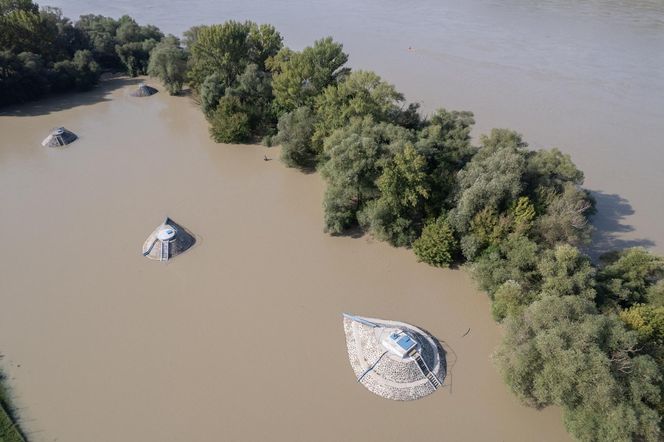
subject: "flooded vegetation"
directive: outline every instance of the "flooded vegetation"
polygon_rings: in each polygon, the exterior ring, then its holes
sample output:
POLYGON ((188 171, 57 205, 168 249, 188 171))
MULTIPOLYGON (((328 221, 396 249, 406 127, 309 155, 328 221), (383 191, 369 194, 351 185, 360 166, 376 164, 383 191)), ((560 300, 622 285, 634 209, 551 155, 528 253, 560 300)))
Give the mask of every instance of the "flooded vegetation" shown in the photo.
MULTIPOLYGON (((396 87, 372 71, 350 69, 344 46, 328 36, 298 51, 284 46, 282 36, 273 26, 234 21, 190 28, 181 40, 125 16, 119 19, 88 15, 72 26, 58 11, 6 3, 1 23, 10 39, 25 15, 33 17, 51 45, 34 46, 29 36, 2 53, 14 68, 2 70, 1 87, 14 92, 13 82, 31 92, 30 82, 43 85, 42 93, 89 88, 101 68, 155 76, 170 95, 136 96, 138 81, 119 76, 108 78, 90 92, 11 108, 0 119, 0 129, 10 130, 4 188, 21 188, 21 192, 8 193, 6 206, 16 214, 14 230, 32 229, 18 237, 29 253, 30 272, 41 262, 40 276, 58 269, 51 279, 32 278, 41 293, 14 298, 29 285, 18 266, 9 282, 7 306, 28 309, 27 300, 59 286, 47 306, 70 318, 72 329, 87 332, 91 325, 71 319, 85 310, 64 310, 53 302, 69 297, 94 309, 84 320, 111 325, 121 306, 97 297, 110 289, 134 300, 153 301, 121 313, 133 315, 149 307, 160 313, 134 324, 142 370, 149 365, 153 386, 165 373, 178 374, 144 356, 174 340, 189 354, 197 337, 209 343, 188 368, 199 371, 203 361, 212 361, 219 372, 217 384, 236 399, 246 394, 269 405, 301 410, 293 392, 302 391, 299 401, 312 402, 312 392, 294 381, 338 378, 329 365, 292 376, 304 367, 282 347, 285 341, 296 354, 321 347, 334 354, 321 318, 347 301, 358 312, 357 303, 371 301, 371 316, 404 318, 439 336, 450 396, 453 392, 454 367, 462 361, 450 333, 441 336, 430 324, 440 321, 452 323, 475 299, 455 296, 470 291, 465 273, 432 268, 465 265, 481 290, 489 295, 492 318, 505 324, 504 336, 475 308, 463 318, 470 324, 455 333, 466 350, 487 360, 473 369, 485 380, 493 358, 510 390, 547 426, 552 413, 543 407, 561 406, 566 429, 578 440, 658 440, 661 432, 664 294, 664 259, 642 248, 618 248, 592 261, 611 244, 607 231, 594 235, 589 219, 602 204, 601 193, 583 189, 584 173, 559 149, 531 150, 521 133, 497 128, 473 139, 474 113, 437 108, 424 114, 422 103, 410 103, 396 87), (168 218, 143 244, 142 254, 164 262, 177 252, 192 249, 145 280, 147 268, 130 266, 124 241, 133 235, 126 219, 153 213, 157 208, 201 233, 196 239, 168 218), (389 274, 409 287, 383 306, 393 286, 364 266, 342 268, 334 259, 377 251, 368 263, 397 259, 389 274), (62 128, 51 133, 52 152, 31 149, 30 129, 56 118, 78 142, 65 146, 62 128), (312 278, 342 292, 323 300, 300 290, 300 279, 312 278), (196 305, 207 320, 183 332, 173 316, 196 305), (272 338, 264 327, 283 315, 292 320, 284 338, 272 338), (190 305, 178 298, 192 286, 194 295, 221 291, 225 296, 190 305), (59 183, 48 191, 70 191, 52 208, 55 195, 27 185, 50 177, 59 183), (81 36, 77 51, 52 52, 63 35, 81 36), (476 330, 469 322, 484 323, 482 345, 469 343, 476 330), (205 138, 205 129, 216 143, 251 143, 261 139, 266 147, 217 145, 205 138), (322 198, 322 213, 308 206, 302 202, 314 194, 322 198), (37 213, 48 213, 48 228, 28 223, 37 213), (256 382, 265 368, 281 375, 277 381, 256 382), (60 253, 74 268, 54 265, 48 252, 60 253), (76 231, 63 222, 67 205, 70 223, 92 214, 76 231), (234 310, 233 318, 212 321, 211 311, 234 310), (170 294, 173 310, 159 310, 157 298, 170 294), (306 210, 309 214, 296 231, 293 211, 306 210), (287 391, 288 400, 261 396, 269 390, 287 391), (427 320, 437 307, 455 305, 434 320, 427 320), (85 293, 62 286, 87 280, 85 293), (414 321, 402 315, 420 304, 421 311, 414 321), (40 179, 23 182, 34 166, 40 179), (410 249, 432 269, 415 263, 410 249), (278 155, 290 169, 269 161, 278 155), (64 273, 84 270, 79 280, 64 273), (108 206, 123 201, 125 210, 108 206), (234 361, 239 374, 231 381, 234 361), (150 335, 139 333, 149 323, 150 335), (109 311, 94 302, 108 302, 109 311)), ((413 397, 426 395, 441 382, 425 369, 413 397)), ((110 336, 98 335, 107 350, 128 341, 125 329, 110 336)), ((415 367, 427 367, 425 355, 386 374, 389 379, 415 367)), ((273 413, 263 412, 281 439, 293 438, 273 413)), ((435 408, 438 412, 465 402, 477 408, 477 396, 462 396, 435 408)), ((8 368, 28 397, 34 384, 20 384, 22 362, 8 368)), ((474 428, 459 428, 458 438, 487 438, 474 428)), ((8 339, 7 346, 20 355, 25 342, 8 339)), ((515 403, 509 419, 520 419, 527 411, 515 403)), ((514 439, 510 428, 500 428, 500 438, 514 439)), ((196 392, 212 379, 196 377, 196 392)), ((86 365, 85 352, 67 354, 86 365)), ((422 437, 432 434, 436 426, 423 425, 422 437)), ((56 420, 50 422, 60 432, 69 430, 56 420)), ((490 397, 506 393, 494 384, 490 397)), ((258 405, 249 399, 245 409, 253 412, 258 405)), ((203 415, 220 409, 208 403, 203 415)), ((165 359, 178 368, 184 359, 165 359)), ((233 423, 245 422, 248 416, 240 413, 233 423)), ((37 98, 19 94, 9 101, 37 98)), ((315 421, 320 408, 305 414, 315 421)), ((129 370, 122 382, 136 381, 129 370)), ((230 431, 231 437, 246 439, 247 435, 230 431)), ((322 399, 334 402, 322 387, 322 399)), ((416 406, 417 414, 434 411, 416 406)), ((33 367, 44 368, 32 355, 33 367)))

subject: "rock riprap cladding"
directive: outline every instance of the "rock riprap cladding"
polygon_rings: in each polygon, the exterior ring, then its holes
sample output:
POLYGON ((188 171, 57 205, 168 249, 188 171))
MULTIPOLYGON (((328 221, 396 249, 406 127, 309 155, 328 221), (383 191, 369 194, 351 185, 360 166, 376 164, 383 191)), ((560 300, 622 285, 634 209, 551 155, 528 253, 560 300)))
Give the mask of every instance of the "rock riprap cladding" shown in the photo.
POLYGON ((442 386, 446 373, 446 365, 445 352, 437 339, 421 329, 405 323, 344 314, 343 321, 349 360, 359 382, 372 392, 387 399, 403 401, 419 399, 432 393, 442 386))

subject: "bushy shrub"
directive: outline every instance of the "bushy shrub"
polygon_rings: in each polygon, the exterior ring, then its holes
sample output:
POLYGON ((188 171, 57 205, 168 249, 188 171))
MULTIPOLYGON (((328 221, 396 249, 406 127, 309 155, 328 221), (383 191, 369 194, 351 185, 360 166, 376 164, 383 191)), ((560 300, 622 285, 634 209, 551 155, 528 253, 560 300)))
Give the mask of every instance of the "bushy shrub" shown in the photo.
POLYGON ((217 107, 209 119, 210 123, 210 132, 211 136, 216 142, 225 143, 239 143, 248 141, 251 134, 251 128, 248 114, 245 112, 238 98, 225 96, 220 99, 217 107))
POLYGON ((282 148, 281 157, 283 162, 290 167, 312 167, 315 163, 316 153, 312 150, 311 143, 311 138, 313 134, 315 117, 313 112, 309 107, 303 106, 281 116, 278 123, 278 134, 275 140, 276 143, 281 144, 282 148))
POLYGON ((434 221, 427 223, 424 228, 421 235, 413 244, 413 250, 419 260, 433 266, 442 267, 447 267, 454 262, 458 249, 458 244, 453 231, 447 220, 444 216, 441 216, 434 221))

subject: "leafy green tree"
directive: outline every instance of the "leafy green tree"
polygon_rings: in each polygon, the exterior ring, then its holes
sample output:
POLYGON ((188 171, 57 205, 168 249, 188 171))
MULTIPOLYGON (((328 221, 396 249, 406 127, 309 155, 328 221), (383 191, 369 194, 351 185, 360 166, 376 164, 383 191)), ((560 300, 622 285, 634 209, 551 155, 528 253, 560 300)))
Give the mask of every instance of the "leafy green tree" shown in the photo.
POLYGON ((438 109, 430 118, 422 123, 417 135, 416 149, 427 160, 427 171, 431 184, 431 197, 427 202, 427 211, 429 215, 435 216, 443 211, 451 208, 450 202, 456 182, 456 175, 477 151, 471 144, 470 134, 474 121, 472 112, 448 111, 444 109, 438 109))
POLYGON ((541 282, 541 276, 538 268, 541 252, 539 245, 525 236, 516 234, 512 234, 498 245, 490 247, 479 257, 471 268, 473 277, 480 287, 492 296, 501 285, 511 280, 520 284, 524 291, 531 291, 538 292, 541 282))
POLYGON ((324 140, 333 130, 343 127, 353 118, 361 118, 369 115, 377 122, 393 122, 393 116, 400 111, 400 104, 403 100, 403 95, 398 92, 394 86, 384 81, 376 73, 365 71, 356 71, 351 73, 342 81, 337 84, 327 87, 315 100, 315 109, 317 117, 312 142, 319 153, 323 146, 324 140))
POLYGON ((493 296, 492 309, 493 318, 502 322, 506 317, 521 315, 523 311, 534 299, 533 293, 524 289, 518 282, 512 280, 508 280, 497 288, 493 296))
POLYGON ((250 118, 248 114, 245 110, 239 98, 234 96, 225 96, 220 99, 218 106, 212 114, 209 120, 210 124, 210 135, 216 142, 225 143, 239 143, 247 141, 251 134, 250 118))
POLYGON ((243 73, 237 76, 233 86, 226 88, 225 92, 227 96, 235 96, 241 101, 250 118, 250 124, 253 132, 265 132, 269 127, 273 127, 276 122, 276 118, 272 111, 272 96, 271 79, 269 74, 259 69, 256 64, 250 63, 246 67, 243 73))
POLYGON ((424 203, 429 196, 429 185, 425 171, 426 161, 422 156, 418 155, 414 147, 409 144, 390 161, 384 166, 382 174, 377 181, 380 197, 368 203, 366 208, 360 216, 360 223, 366 227, 378 238, 387 241, 396 246, 409 246, 419 236, 424 216, 424 203))
POLYGON ((187 66, 187 53, 174 41, 163 40, 151 51, 148 67, 148 74, 161 80, 171 95, 175 95, 179 94, 185 81, 187 66))
POLYGON ((587 191, 569 183, 564 185, 562 193, 553 193, 548 196, 544 213, 534 221, 534 227, 535 235, 545 244, 552 247, 560 243, 579 245, 589 242, 592 228, 589 222, 589 216, 594 212, 593 203, 587 191))
POLYGON ((567 183, 578 185, 582 184, 584 180, 584 174, 576 166, 572 161, 570 155, 562 153, 560 150, 554 148, 549 150, 541 150, 529 152, 527 158, 527 167, 525 178, 529 187, 534 190, 542 187, 547 188, 551 188, 558 192, 562 192, 567 183))
POLYGON ((628 308, 633 305, 648 302, 650 293, 653 287, 664 279, 664 258, 653 254, 642 248, 631 248, 606 254, 602 258, 602 265, 599 269, 598 275, 599 303, 608 307, 617 305, 623 308, 628 308))
POLYGON ((123 67, 115 48, 117 41, 115 36, 120 23, 112 18, 99 15, 82 15, 75 25, 76 29, 80 30, 84 34, 88 40, 92 51, 95 58, 102 67, 115 69, 123 67))
POLYGON ((508 317, 506 338, 495 356, 507 383, 522 400, 534 406, 558 405, 564 407, 566 427, 580 440, 595 441, 659 440, 658 415, 654 408, 661 398, 657 386, 661 378, 657 365, 649 356, 634 356, 633 350, 636 345, 636 334, 627 331, 617 318, 597 314, 593 302, 576 296, 546 296, 530 305, 523 314, 508 317))
POLYGON ((281 47, 281 37, 274 28, 268 25, 259 26, 255 23, 248 21, 244 22, 228 21, 222 24, 200 27, 195 30, 195 40, 191 45, 191 59, 190 82, 195 91, 199 92, 204 80, 212 74, 218 74, 223 84, 227 87, 232 86, 237 77, 244 72, 248 64, 256 64, 260 68, 264 67, 267 59, 275 55, 281 47))
POLYGON ((656 359, 661 366, 664 366, 664 307, 660 306, 655 307, 645 304, 636 304, 625 310, 620 311, 619 316, 622 321, 626 324, 628 328, 637 332, 639 343, 643 349, 642 351, 651 355, 656 359))
POLYGON ((595 286, 595 270, 589 258, 581 253, 577 248, 567 244, 564 244, 545 252, 538 266, 542 279, 541 291, 543 295, 552 296, 577 296, 589 300, 594 301, 596 293, 595 286))
POLYGON ((313 112, 310 108, 303 106, 281 116, 278 123, 278 135, 274 141, 282 145, 281 159, 287 166, 292 167, 311 168, 315 163, 316 155, 311 146, 311 138, 313 134, 315 117, 313 112))
POLYGON ((381 161, 386 152, 387 148, 381 135, 385 133, 385 128, 375 124, 371 117, 360 120, 355 120, 348 127, 340 129, 326 140, 326 149, 329 153, 330 158, 320 169, 322 175, 328 183, 328 189, 325 195, 324 205, 325 209, 325 230, 337 235, 357 222, 357 214, 369 200, 376 198, 380 194, 375 182, 381 173, 381 161))
POLYGON ((31 0, 0 0, 0 15, 4 16, 10 13, 20 11, 32 13, 39 13, 39 9, 38 5, 31 0))
POLYGON ((451 227, 443 215, 426 224, 421 235, 413 244, 413 250, 419 260, 433 266, 440 267, 447 267, 453 263, 458 251, 458 243, 451 227))
POLYGON ((528 197, 521 197, 516 200, 512 206, 511 210, 514 221, 514 227, 516 231, 525 233, 529 231, 537 214, 534 206, 528 197))
POLYGON ((148 69, 150 54, 152 50, 156 47, 158 41, 150 39, 139 42, 131 42, 116 46, 116 51, 121 62, 129 75, 133 77, 146 74, 148 69))
POLYGON ((285 47, 268 66, 273 73, 273 86, 276 105, 284 112, 289 112, 301 106, 313 106, 313 100, 318 95, 328 86, 335 83, 346 75, 349 69, 343 67, 348 60, 348 56, 343 51, 343 46, 339 43, 334 42, 330 36, 314 42, 313 46, 307 47, 301 52, 295 52, 285 47))
POLYGON ((463 247, 464 255, 468 260, 472 260, 483 250, 487 247, 494 246, 498 246, 507 236, 513 223, 512 219, 506 215, 499 215, 494 207, 485 207, 473 217, 470 223, 469 234, 464 237, 463 247), (472 238, 472 247, 467 239, 472 238))
POLYGON ((212 73, 205 78, 200 88, 199 97, 202 109, 205 116, 209 118, 217 107, 219 101, 225 94, 226 85, 224 83, 219 73, 212 73))
POLYGON ((505 130, 494 129, 489 137, 482 136, 482 148, 462 170, 457 175, 459 189, 455 208, 450 213, 450 220, 456 231, 464 234, 468 232, 472 218, 484 208, 489 207, 501 212, 512 204, 518 197, 522 190, 522 184, 521 179, 525 169, 525 154, 520 136, 514 132, 505 130))

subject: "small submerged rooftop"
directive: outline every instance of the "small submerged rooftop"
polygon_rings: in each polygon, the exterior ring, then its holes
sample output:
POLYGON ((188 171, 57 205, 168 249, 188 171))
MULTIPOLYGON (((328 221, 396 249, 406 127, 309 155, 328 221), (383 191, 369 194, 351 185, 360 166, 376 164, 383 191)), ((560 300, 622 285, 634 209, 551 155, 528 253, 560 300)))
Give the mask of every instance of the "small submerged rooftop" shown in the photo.
POLYGON ((159 91, 155 88, 146 84, 147 83, 140 83, 138 87, 135 91, 131 93, 132 96, 137 97, 145 97, 153 95, 159 91))
POLYGON ((163 223, 158 226, 148 237, 144 243, 143 248, 143 255, 153 260, 166 261, 184 252, 193 246, 196 241, 193 235, 184 228, 166 216, 166 218, 163 223))
POLYGON ((42 146, 47 147, 59 147, 67 145, 73 142, 78 139, 77 135, 63 127, 59 127, 51 130, 50 134, 41 142, 42 146))

